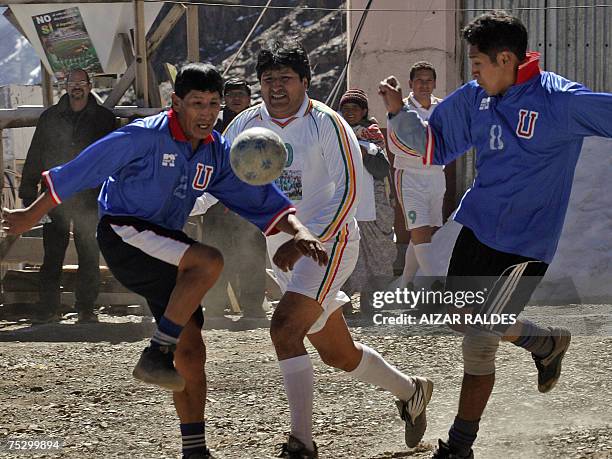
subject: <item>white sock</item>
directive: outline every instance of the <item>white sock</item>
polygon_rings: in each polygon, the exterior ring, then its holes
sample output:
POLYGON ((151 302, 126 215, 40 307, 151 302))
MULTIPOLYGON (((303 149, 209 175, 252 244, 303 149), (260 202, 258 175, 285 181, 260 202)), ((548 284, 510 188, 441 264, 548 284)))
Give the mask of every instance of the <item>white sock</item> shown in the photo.
POLYGON ((414 243, 410 242, 406 251, 405 258, 405 262, 403 272, 401 278, 401 283, 400 288, 406 288, 408 284, 413 281, 416 274, 418 270, 419 266, 415 252, 415 248, 414 243))
POLYGON ((432 244, 430 243, 422 243, 414 246, 415 254, 420 268, 423 276, 431 277, 437 275, 435 268, 435 263, 432 244))
POLYGON ((385 361, 379 353, 363 344, 359 344, 363 352, 362 358, 358 366, 353 371, 346 373, 350 376, 360 380, 382 388, 390 392, 400 400, 409 400, 414 394, 416 390, 416 386, 411 378, 405 375, 385 361))
POLYGON ((313 389, 313 367, 309 355, 303 355, 296 357, 279 361, 279 366, 283 377, 285 390, 289 404, 291 416, 291 435, 299 439, 310 450, 314 449, 312 434, 313 389))

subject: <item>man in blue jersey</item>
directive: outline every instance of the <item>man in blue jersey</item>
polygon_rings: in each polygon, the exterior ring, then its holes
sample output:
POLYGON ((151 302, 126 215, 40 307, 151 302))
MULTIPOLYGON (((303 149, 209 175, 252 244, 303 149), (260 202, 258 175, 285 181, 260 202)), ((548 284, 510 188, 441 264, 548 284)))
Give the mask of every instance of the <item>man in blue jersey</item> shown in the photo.
POLYGON ((425 161, 435 164, 448 164, 471 147, 476 148, 478 173, 473 185, 463 198, 454 219, 464 226, 455 244, 448 271, 447 289, 452 292, 487 289, 486 301, 472 312, 485 319, 482 327, 473 327, 465 321, 457 327, 464 332, 463 349, 464 373, 458 412, 450 431, 448 443, 441 441, 434 458, 470 458, 481 418, 494 384, 495 372, 495 354, 501 338, 531 352, 538 371, 538 390, 545 393, 553 388, 560 376, 561 362, 570 343, 569 331, 560 327, 544 328, 526 320, 494 325, 494 316, 520 313, 553 258, 560 236, 571 190, 574 171, 585 135, 612 137, 612 94, 597 93, 553 73, 539 70, 538 53, 527 53, 527 32, 520 20, 502 11, 493 11, 475 19, 463 29, 463 37, 469 42, 469 54, 475 79, 458 89, 440 104, 426 125, 420 120, 417 113, 402 107, 402 94, 395 77, 386 78, 379 87, 389 113, 389 122, 403 143, 421 154, 425 161))
MULTIPOLYGON (((51 209, 78 191, 103 184, 98 200, 101 219, 97 231, 98 243, 111 271, 123 285, 146 298, 159 326, 133 371, 136 378, 174 391, 174 404, 181 423, 184 458, 209 458, 204 435, 204 412, 206 385, 204 369, 205 349, 201 333, 204 318, 199 303, 218 277, 223 265, 221 253, 212 247, 193 241, 181 231, 196 199, 206 191, 218 199, 226 206, 259 227, 267 235, 282 231, 291 234, 298 250, 324 266, 329 260, 321 244, 296 218, 294 205, 273 185, 254 187, 240 181, 233 173, 229 163, 229 144, 213 129, 221 104, 222 78, 213 66, 206 64, 189 64, 178 72, 170 111, 134 122, 110 134, 87 148, 74 160, 43 173, 48 190, 28 208, 4 213, 8 234, 19 234, 27 230, 51 209)), ((293 261, 280 255, 274 259, 282 269, 288 269, 293 261)))

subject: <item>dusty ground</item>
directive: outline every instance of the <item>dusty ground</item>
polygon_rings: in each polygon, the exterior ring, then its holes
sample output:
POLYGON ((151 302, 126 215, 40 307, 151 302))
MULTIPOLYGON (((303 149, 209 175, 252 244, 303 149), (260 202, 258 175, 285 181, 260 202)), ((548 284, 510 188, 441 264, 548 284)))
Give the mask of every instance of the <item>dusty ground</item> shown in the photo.
MULTIPOLYGON (((45 455, 29 453, 26 457, 90 458, 179 458, 180 438, 169 395, 131 380, 130 372, 153 327, 148 317, 101 315, 103 323, 96 325, 75 325, 71 319, 60 324, 31 326, 26 321, 0 321, 0 441, 20 437, 55 437, 65 442, 60 452, 45 455)), ((537 392, 535 368, 528 353, 508 344, 502 345, 498 356, 498 381, 484 419, 475 451, 477 458, 612 458, 612 333, 609 304, 559 308, 529 308, 526 314, 541 323, 563 323, 570 326, 575 334, 563 368, 562 378, 553 392, 544 395, 537 392)), ((391 362, 408 373, 427 375, 435 381, 434 397, 428 410, 429 428, 421 447, 411 451, 403 445, 403 426, 396 413, 392 397, 365 384, 353 381, 314 358, 316 384, 315 403, 315 436, 322 458, 429 458, 436 438, 445 436, 456 407, 461 374, 459 338, 446 334, 443 328, 373 327, 351 320, 355 338, 377 349, 391 362)), ((207 415, 207 439, 217 458, 272 458, 288 427, 288 413, 280 376, 266 328, 245 331, 207 330, 209 389, 207 415)), ((25 457, 12 452, 0 451, 0 458, 25 457)))

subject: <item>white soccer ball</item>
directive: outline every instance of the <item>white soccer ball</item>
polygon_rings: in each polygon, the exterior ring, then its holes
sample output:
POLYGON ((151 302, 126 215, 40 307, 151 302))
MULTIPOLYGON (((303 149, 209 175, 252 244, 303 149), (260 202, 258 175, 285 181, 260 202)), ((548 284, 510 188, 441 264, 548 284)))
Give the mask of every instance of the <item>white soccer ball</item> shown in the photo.
POLYGON ((287 159, 287 151, 281 138, 269 129, 258 127, 254 127, 244 131, 235 138, 230 151, 230 164, 235 174, 243 181, 252 185, 263 185, 272 182, 280 176, 285 166, 287 159))

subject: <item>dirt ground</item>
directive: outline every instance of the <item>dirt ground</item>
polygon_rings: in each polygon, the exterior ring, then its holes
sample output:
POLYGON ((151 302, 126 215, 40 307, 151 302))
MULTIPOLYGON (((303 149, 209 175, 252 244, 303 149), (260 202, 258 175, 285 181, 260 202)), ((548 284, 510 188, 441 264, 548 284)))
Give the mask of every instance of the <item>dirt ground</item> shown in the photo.
MULTIPOLYGON (((8 438, 54 438, 63 441, 63 448, 51 454, 15 452, 0 448, 0 458, 31 457, 76 458, 180 458, 180 437, 169 394, 132 380, 131 370, 154 327, 149 317, 101 315, 101 324, 77 325, 70 319, 59 324, 31 326, 25 319, 0 321, 0 443, 4 449, 8 438)), ((475 449, 476 458, 612 458, 612 318, 611 305, 583 305, 579 306, 527 308, 527 316, 543 324, 563 323, 575 333, 558 386, 549 394, 537 393, 535 367, 528 353, 509 344, 501 344, 497 362, 497 383, 484 417, 475 449)), ((375 326, 349 318, 355 339, 370 345, 405 372, 429 376, 436 383, 433 398, 428 411, 429 427, 423 443, 413 451, 403 446, 403 428, 390 395, 353 380, 326 366, 314 355, 315 389, 314 433, 322 458, 355 458, 380 459, 429 457, 438 437, 445 438, 456 409, 462 372, 459 337, 448 334, 444 327, 375 326)), ((232 329, 207 329, 204 333, 208 349, 207 440, 216 457, 252 459, 274 457, 288 429, 288 409, 275 356, 265 327, 239 331, 232 329)))

